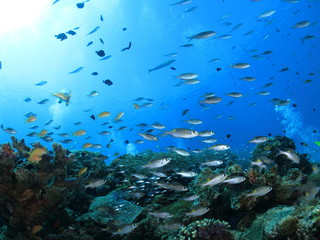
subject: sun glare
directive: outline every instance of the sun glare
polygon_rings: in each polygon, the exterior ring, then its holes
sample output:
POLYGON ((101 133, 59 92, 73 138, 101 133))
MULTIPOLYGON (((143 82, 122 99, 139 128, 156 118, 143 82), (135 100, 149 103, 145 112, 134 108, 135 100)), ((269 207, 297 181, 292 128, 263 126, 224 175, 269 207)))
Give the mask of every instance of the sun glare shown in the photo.
POLYGON ((30 26, 36 23, 36 22, 44 12, 46 8, 50 5, 49 1, 45 0, 0 0, 0 34, 17 30, 23 27, 30 26))

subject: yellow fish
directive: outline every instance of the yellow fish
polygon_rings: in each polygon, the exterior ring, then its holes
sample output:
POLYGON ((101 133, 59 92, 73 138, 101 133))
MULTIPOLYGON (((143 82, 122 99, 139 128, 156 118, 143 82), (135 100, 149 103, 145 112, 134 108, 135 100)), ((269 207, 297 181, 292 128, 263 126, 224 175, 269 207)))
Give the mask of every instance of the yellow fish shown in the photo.
POLYGON ((84 148, 89 148, 93 145, 90 143, 86 143, 81 147, 84 148))
POLYGON ((73 133, 73 136, 81 136, 87 133, 86 132, 86 131, 82 129, 80 130, 79 130, 73 133))
POLYGON ((85 173, 86 173, 87 169, 87 167, 84 167, 80 169, 77 175, 78 176, 80 177, 81 176, 85 173))
POLYGON ((46 135, 48 131, 44 129, 43 130, 42 129, 38 135, 40 137, 42 137, 46 135))
POLYGON ((133 107, 136 109, 140 109, 140 106, 139 105, 135 103, 134 105, 133 103, 133 107))
POLYGON ((29 162, 33 163, 37 163, 42 160, 42 156, 46 153, 46 150, 44 149, 38 148, 34 150, 30 153, 30 155, 28 159, 29 162))
POLYGON ((112 113, 108 112, 102 112, 98 115, 99 119, 101 117, 106 117, 110 115, 112 113))
POLYGON ((69 100, 68 99, 68 96, 66 94, 62 93, 54 93, 56 94, 52 94, 52 95, 57 97, 65 101, 69 100))
POLYGON ((36 116, 33 115, 29 117, 28 118, 26 121, 27 123, 31 123, 37 120, 36 116))

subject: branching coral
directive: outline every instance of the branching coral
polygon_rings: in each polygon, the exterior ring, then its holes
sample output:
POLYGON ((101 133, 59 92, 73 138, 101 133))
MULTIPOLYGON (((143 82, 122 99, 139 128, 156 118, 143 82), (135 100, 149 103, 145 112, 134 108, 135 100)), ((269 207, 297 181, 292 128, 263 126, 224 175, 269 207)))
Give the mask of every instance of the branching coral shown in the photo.
POLYGON ((204 219, 201 221, 196 221, 188 225, 189 226, 182 227, 179 233, 178 238, 180 240, 193 239, 202 240, 233 240, 234 238, 232 233, 228 230, 230 227, 228 223, 223 221, 212 219, 204 219))

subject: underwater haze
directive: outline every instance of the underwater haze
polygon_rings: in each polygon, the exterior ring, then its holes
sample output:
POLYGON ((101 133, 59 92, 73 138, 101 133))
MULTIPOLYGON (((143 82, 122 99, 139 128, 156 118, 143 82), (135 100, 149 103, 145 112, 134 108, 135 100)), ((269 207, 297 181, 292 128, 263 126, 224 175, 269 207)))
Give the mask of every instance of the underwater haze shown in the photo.
POLYGON ((11 134, 31 144, 38 141, 50 149, 53 141, 70 150, 86 148, 107 155, 110 162, 120 154, 141 152, 147 149, 164 152, 170 145, 190 152, 196 149, 204 149, 215 144, 227 145, 244 157, 250 154, 255 144, 248 142, 258 136, 287 136, 294 140, 299 151, 309 153, 312 161, 319 161, 319 147, 315 142, 319 141, 319 91, 320 87, 319 78, 320 55, 319 46, 319 1, 271 0, 267 1, 205 0, 182 1, 156 0, 89 0, 84 2, 58 0, 54 1, 5 1, 1 2, 0 51, 0 79, 1 95, 0 102, 2 130, 0 136, 1 143, 9 142, 11 134), (179 127, 199 132, 209 130, 214 132, 212 143, 203 143, 204 138, 199 136, 189 139, 170 136, 179 127), (158 141, 151 141, 140 135, 145 133, 153 135, 158 141), (115 121, 117 113, 124 113, 120 118, 115 121), (162 125, 151 127, 155 122, 162 125), (218 99, 217 104, 209 101, 218 99))

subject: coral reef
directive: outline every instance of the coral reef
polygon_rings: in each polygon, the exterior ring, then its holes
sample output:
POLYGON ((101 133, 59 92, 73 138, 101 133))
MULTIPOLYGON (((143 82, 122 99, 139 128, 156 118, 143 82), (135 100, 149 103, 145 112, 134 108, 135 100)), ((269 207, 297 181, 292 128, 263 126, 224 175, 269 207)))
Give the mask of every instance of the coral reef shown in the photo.
POLYGON ((278 136, 258 145, 253 151, 252 162, 265 156, 271 160, 262 168, 238 160, 236 155, 229 151, 224 153, 207 150, 197 154, 191 153, 190 157, 184 157, 172 152, 166 153, 147 151, 134 156, 128 154, 120 156, 107 167, 104 155, 87 151, 69 151, 54 143, 50 151, 39 143, 35 143, 30 148, 22 141, 12 137, 12 144, 2 144, 0 152, 0 167, 2 171, 0 178, 0 219, 1 235, 5 239, 40 239, 51 240, 68 239, 101 240, 112 237, 114 239, 142 239, 165 240, 181 239, 266 240, 276 239, 305 240, 317 240, 320 233, 320 202, 318 196, 320 181, 318 170, 308 160, 306 155, 297 153, 300 159, 299 165, 278 154, 280 150, 295 149, 293 141, 285 137, 278 136), (158 169, 149 169, 140 167, 157 158, 172 158, 170 163, 158 169), (221 159, 224 163, 209 167, 201 165, 211 159, 221 159), (225 176, 222 180, 211 186, 203 185, 218 176, 225 176), (180 176, 179 171, 191 171, 197 173, 191 177, 180 176), (240 182, 229 182, 234 178, 243 178, 240 182), (149 213, 163 213, 165 217, 155 216, 149 213))
POLYGON ((234 238, 232 233, 228 230, 230 227, 228 223, 221 221, 213 219, 204 219, 200 221, 196 221, 184 227, 182 227, 177 238, 174 239, 181 240, 187 240, 191 239, 202 240, 233 240, 234 238))

